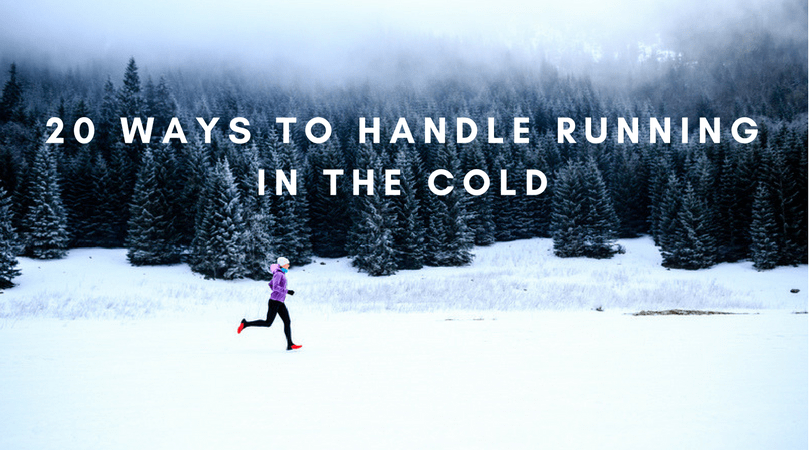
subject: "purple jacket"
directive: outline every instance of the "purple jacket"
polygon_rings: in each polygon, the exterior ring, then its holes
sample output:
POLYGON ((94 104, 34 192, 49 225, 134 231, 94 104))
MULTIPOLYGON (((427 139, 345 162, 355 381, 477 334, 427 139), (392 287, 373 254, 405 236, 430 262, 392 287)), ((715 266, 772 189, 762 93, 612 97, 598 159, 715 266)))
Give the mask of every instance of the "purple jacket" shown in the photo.
POLYGON ((277 301, 284 302, 287 294, 287 282, 285 274, 278 264, 271 264, 271 272, 273 273, 273 277, 269 285, 272 290, 270 299, 277 301))

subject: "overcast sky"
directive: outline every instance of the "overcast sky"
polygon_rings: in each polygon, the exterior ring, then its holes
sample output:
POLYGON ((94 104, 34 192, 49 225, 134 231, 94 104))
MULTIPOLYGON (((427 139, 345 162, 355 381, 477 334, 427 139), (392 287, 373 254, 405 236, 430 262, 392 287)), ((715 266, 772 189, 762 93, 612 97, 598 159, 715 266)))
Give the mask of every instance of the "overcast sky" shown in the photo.
MULTIPOLYGON (((559 0, 551 1, 502 0, 487 2, 464 0, 410 0, 406 2, 365 1, 292 1, 276 2, 253 0, 219 1, 203 0, 115 2, 108 0, 67 1, 27 0, 3 2, 0 6, 0 51, 7 57, 17 57, 22 52, 35 57, 47 57, 52 64, 76 64, 89 59, 135 56, 139 61, 176 63, 208 57, 213 61, 249 61, 254 64, 288 58, 302 65, 369 63, 369 54, 403 50, 441 52, 434 47, 446 41, 452 50, 469 49, 473 54, 483 47, 510 48, 517 53, 531 51, 541 45, 545 47, 640 40, 653 41, 656 35, 672 33, 687 24, 706 27, 766 16, 795 17, 797 8, 806 16, 807 3, 794 0, 738 0, 734 3, 718 0, 652 1, 559 0)), ((807 34, 806 17, 789 26, 807 34)))

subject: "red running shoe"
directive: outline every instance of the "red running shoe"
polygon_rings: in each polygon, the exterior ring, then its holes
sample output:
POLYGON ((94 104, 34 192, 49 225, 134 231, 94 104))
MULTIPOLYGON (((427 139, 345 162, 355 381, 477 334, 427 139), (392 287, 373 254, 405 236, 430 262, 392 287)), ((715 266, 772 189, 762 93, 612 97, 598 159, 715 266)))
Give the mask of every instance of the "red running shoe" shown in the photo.
POLYGON ((296 350, 302 348, 302 345, 296 345, 294 344, 287 349, 288 350, 296 350))
POLYGON ((237 333, 240 334, 243 330, 245 326, 245 322, 247 322, 243 319, 238 328, 237 333))

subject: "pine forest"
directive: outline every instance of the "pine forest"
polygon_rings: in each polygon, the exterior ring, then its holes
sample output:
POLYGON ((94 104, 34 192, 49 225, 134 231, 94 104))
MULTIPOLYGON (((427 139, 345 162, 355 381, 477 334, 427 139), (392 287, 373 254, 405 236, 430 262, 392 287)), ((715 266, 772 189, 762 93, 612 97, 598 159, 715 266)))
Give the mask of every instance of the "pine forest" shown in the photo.
MULTIPOLYGON (((109 71, 93 68, 58 71, 39 64, 6 61, 0 110, 0 288, 13 285, 17 257, 59 258, 75 247, 124 247, 131 265, 186 264, 205 277, 266 279, 277 256, 287 256, 293 265, 307 265, 315 257, 349 257, 358 269, 376 277, 429 266, 461 266, 473 261, 475 246, 539 237, 553 239, 555 257, 608 258, 623 250, 616 240, 648 235, 656 242, 666 268, 697 270, 725 262, 751 260, 757 270, 808 263, 807 206, 808 93, 806 41, 798 42, 764 32, 741 35, 746 45, 735 42, 666 52, 648 59, 618 54, 613 62, 594 63, 589 72, 567 70, 548 61, 533 66, 505 63, 496 70, 476 71, 474 66, 417 80, 372 81, 360 78, 335 85, 314 86, 254 78, 251 70, 218 72, 184 67, 140 67, 135 58, 115 62, 109 71), (151 141, 124 143, 120 118, 154 118, 151 141), (333 127, 330 140, 312 144, 304 132, 308 119, 323 116, 333 127), (481 195, 470 195, 463 187, 464 174, 477 169, 489 174, 492 186, 481 195), (731 124, 743 116, 756 121, 757 139, 744 145, 731 137, 731 124), (424 118, 447 118, 446 143, 425 143, 424 118), (359 142, 358 118, 380 118, 380 143, 359 142), (671 118, 671 141, 650 143, 650 118, 671 118), (466 144, 455 140, 457 117, 471 118, 478 126, 478 138, 466 144), (548 188, 540 195, 526 195, 526 170, 541 170, 548 178, 548 188), (249 120, 250 141, 238 145, 229 138, 229 122, 238 116, 249 120), (721 138, 700 143, 699 118, 721 119, 721 138), (297 192, 276 195, 276 170, 297 175, 297 192), (621 141, 618 119, 638 118, 638 143, 621 141), (557 142, 560 117, 573 118, 575 142, 557 142), (512 138, 514 118, 526 117, 529 143, 515 143, 512 138), (437 189, 454 188, 448 195, 436 195, 428 189, 428 175, 442 168, 454 176, 437 178, 437 189), (400 195, 385 195, 385 169, 397 169, 400 195), (174 117, 182 126, 188 142, 162 140, 174 117), (390 141, 400 117, 407 120, 415 139, 390 141), (352 170, 374 170, 375 178, 354 193, 352 170), (45 144, 55 127, 46 123, 51 116, 63 119, 62 144, 45 144), (83 117, 91 118, 96 133, 89 143, 80 143, 87 124, 74 125, 83 117), (197 118, 207 121, 219 117, 207 144, 197 118), (286 144, 278 117, 296 117, 286 144), (334 194, 325 170, 343 170, 334 194), (491 117, 495 136, 504 137, 503 143, 489 143, 485 135, 491 117), (265 174, 266 193, 259 195, 259 170, 265 174), (589 134, 606 137, 601 143, 589 143, 589 134), (502 187, 515 193, 501 196, 502 187)), ((481 190, 483 179, 473 176, 470 187, 481 190)))

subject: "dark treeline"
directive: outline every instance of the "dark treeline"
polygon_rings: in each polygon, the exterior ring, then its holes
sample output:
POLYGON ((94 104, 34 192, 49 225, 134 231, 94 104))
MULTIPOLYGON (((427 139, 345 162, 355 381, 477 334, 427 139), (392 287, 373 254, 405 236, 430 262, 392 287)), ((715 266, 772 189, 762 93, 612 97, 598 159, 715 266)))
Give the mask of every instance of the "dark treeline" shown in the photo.
POLYGON ((259 83, 237 75, 184 75, 177 70, 144 79, 132 58, 121 80, 103 79, 92 73, 10 69, 0 104, 0 280, 7 286, 15 274, 14 255, 59 258, 71 247, 126 247, 132 265, 188 262, 194 270, 214 278, 267 277, 270 262, 283 254, 294 264, 308 264, 313 256, 351 257, 356 266, 374 276, 430 265, 463 265, 472 261, 472 246, 533 237, 553 237, 557 256, 607 257, 620 250, 614 239, 651 234, 668 267, 696 269, 726 261, 753 260, 758 270, 807 262, 807 54, 802 45, 761 33, 743 49, 736 46, 698 54, 674 53, 637 62, 634 80, 616 80, 610 87, 584 76, 563 74, 552 65, 467 75, 457 73, 423 83, 352 83, 322 91, 285 84, 259 83), (151 143, 123 142, 119 117, 155 117, 151 143), (730 137, 731 122, 743 115, 757 120, 759 137, 751 144, 739 144, 730 137), (333 125, 332 138, 324 144, 310 144, 303 133, 306 121, 320 115, 333 125), (672 144, 649 144, 648 117, 672 117, 672 144), (467 195, 460 182, 471 169, 483 169, 493 181, 487 194, 467 195), (723 131, 720 143, 699 143, 696 129, 699 117, 720 117, 723 131), (424 117, 447 117, 447 144, 424 144, 424 117), (358 144, 359 117, 381 117, 381 144, 358 144), (427 190, 427 176, 437 168, 451 171, 453 192, 437 197, 427 190), (374 195, 352 195, 351 170, 375 169, 374 195), (298 195, 275 195, 275 169, 298 170, 298 195), (456 117, 471 117, 479 126, 478 138, 470 144, 454 144, 456 117), (640 118, 639 143, 617 143, 617 117, 640 118), (584 118, 608 118, 607 140, 600 144, 586 143, 584 118), (539 169, 548 175, 549 189, 540 196, 526 196, 526 169, 539 169), (228 140, 230 118, 248 118, 251 142, 239 146, 228 140), (572 117, 577 123, 576 144, 557 144, 557 117, 572 117), (79 117, 91 117, 97 131, 91 143, 81 145, 72 134, 74 123, 79 117), (164 144, 160 141, 172 117, 178 117, 190 142, 164 144), (530 117, 530 144, 510 143, 514 117, 530 117), (387 143, 400 116, 407 119, 416 143, 387 143), (383 169, 400 169, 400 196, 384 196, 383 169), (54 128, 44 126, 50 116, 64 119, 63 144, 43 144, 54 128), (291 143, 283 144, 275 117, 296 117, 291 143), (196 117, 221 118, 208 145, 196 117), (488 117, 495 117, 496 135, 504 137, 505 144, 487 144, 486 127, 488 117), (333 197, 323 169, 345 169, 333 197), (258 196, 258 169, 266 169, 267 196, 258 196), (500 196, 501 170, 508 170, 507 186, 517 195, 500 196), (680 143, 682 117, 689 118, 689 143, 680 143))

